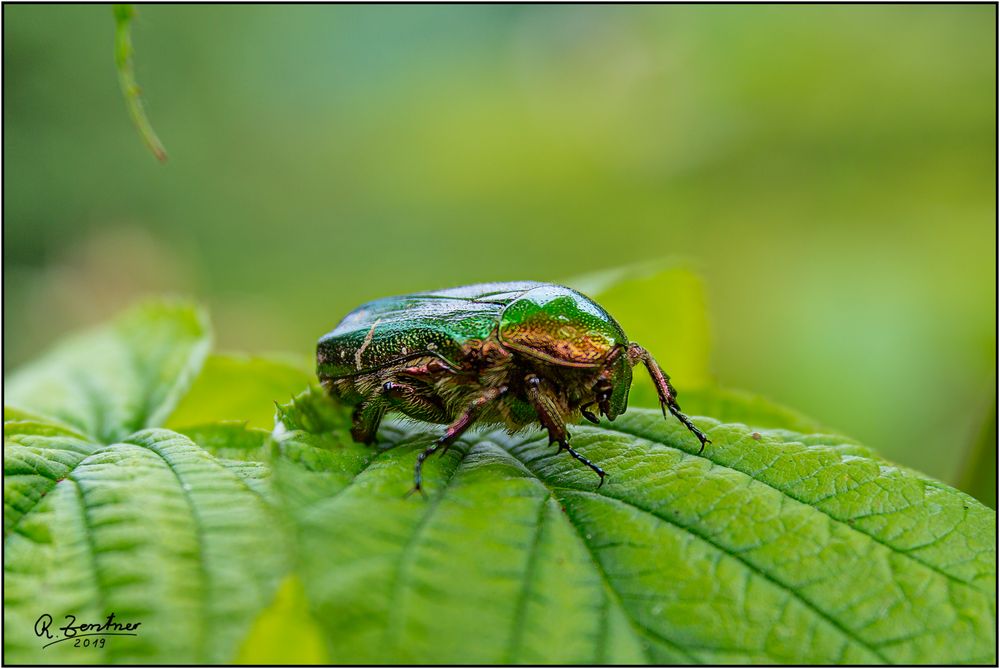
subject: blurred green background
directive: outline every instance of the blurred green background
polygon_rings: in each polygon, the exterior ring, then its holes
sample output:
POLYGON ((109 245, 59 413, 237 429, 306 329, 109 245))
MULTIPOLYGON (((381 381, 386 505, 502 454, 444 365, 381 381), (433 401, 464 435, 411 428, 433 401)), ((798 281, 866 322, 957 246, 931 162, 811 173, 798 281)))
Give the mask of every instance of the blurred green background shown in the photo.
POLYGON ((7 373, 74 327, 97 321, 147 293, 189 293, 208 304, 222 349, 311 353, 315 340, 351 308, 369 298, 472 282, 509 279, 552 280, 664 257, 685 258, 699 270, 707 288, 715 380, 762 393, 861 440, 893 459, 957 484, 973 445, 996 443, 996 6, 141 6, 133 29, 137 72, 151 120, 171 156, 165 165, 154 161, 128 120, 113 65, 114 22, 110 6, 4 6, 4 368, 7 373))

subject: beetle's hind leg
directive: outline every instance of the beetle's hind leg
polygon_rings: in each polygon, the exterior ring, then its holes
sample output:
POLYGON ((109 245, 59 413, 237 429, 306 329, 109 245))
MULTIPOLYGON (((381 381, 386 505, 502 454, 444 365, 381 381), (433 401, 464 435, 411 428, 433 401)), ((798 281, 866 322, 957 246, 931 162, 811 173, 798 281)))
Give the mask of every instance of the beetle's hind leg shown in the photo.
POLYGON ((629 359, 632 365, 642 362, 647 369, 656 387, 664 417, 665 419, 668 411, 700 440, 699 455, 704 449, 706 444, 711 443, 710 439, 699 429, 691 421, 681 410, 676 401, 677 392, 670 383, 669 376, 665 374, 650 353, 636 343, 630 343, 628 350, 629 359))
POLYGON ((398 411, 412 418, 429 422, 444 423, 448 421, 447 412, 439 399, 419 382, 401 382, 391 377, 374 388, 354 409, 353 416, 352 437, 359 443, 371 444, 375 442, 377 430, 386 412, 393 410, 398 411))
POLYGON ((447 411, 440 399, 429 389, 418 383, 410 383, 397 380, 390 380, 383 383, 382 388, 382 394, 391 407, 412 418, 433 423, 446 423, 448 419, 447 411))

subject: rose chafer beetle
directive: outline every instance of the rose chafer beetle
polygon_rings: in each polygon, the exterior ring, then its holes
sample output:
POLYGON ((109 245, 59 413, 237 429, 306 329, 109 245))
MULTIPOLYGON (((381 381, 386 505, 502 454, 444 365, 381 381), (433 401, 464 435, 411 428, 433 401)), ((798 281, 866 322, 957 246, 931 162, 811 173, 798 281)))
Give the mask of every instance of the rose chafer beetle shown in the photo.
POLYGON ((604 484, 605 472, 570 446, 566 424, 584 418, 597 424, 599 412, 612 421, 626 410, 634 365, 644 363, 656 387, 665 418, 668 410, 700 440, 702 450, 710 441, 681 411, 669 378, 645 349, 628 340, 619 324, 598 304, 575 290, 559 285, 535 282, 475 284, 451 289, 385 298, 364 304, 347 315, 334 330, 320 339, 317 348, 317 372, 322 385, 331 395, 354 406, 352 436, 358 442, 371 444, 385 412, 395 411, 417 420, 449 425, 443 435, 417 457, 414 490, 422 492, 422 462, 441 447, 446 449, 473 424, 503 425, 512 433, 538 422, 547 430, 550 441, 593 470, 604 484))

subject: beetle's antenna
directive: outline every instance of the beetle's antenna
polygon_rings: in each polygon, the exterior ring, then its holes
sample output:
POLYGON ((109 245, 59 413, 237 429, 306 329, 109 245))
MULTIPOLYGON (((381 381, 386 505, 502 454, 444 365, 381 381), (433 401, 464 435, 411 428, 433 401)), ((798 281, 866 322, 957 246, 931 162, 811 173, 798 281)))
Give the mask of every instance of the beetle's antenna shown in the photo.
POLYGON ((630 343, 628 349, 628 355, 631 366, 642 362, 647 369, 656 387, 664 418, 666 418, 667 410, 698 438, 701 444, 699 455, 704 449, 705 445, 712 442, 705 434, 693 424, 687 416, 682 413, 680 407, 676 401, 677 392, 670 383, 669 377, 657 363, 650 353, 636 343, 630 343))

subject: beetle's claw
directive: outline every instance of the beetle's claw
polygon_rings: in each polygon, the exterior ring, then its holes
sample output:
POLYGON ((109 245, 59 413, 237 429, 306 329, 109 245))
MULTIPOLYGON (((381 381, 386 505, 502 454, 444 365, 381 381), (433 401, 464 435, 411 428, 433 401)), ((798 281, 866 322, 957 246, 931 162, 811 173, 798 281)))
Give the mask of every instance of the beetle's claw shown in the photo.
POLYGON ((700 447, 698 452, 699 456, 703 451, 706 445, 712 443, 705 433, 688 420, 683 420, 685 426, 700 440, 700 447))
POLYGON ((404 495, 404 499, 408 498, 416 492, 419 492, 422 497, 426 500, 427 496, 425 492, 419 483, 417 483, 404 495))
POLYGON ((685 415, 680 411, 680 407, 674 401, 660 406, 664 408, 664 415, 667 409, 692 433, 697 437, 700 442, 700 447, 698 452, 699 456, 703 451, 706 445, 712 443, 710 439, 685 415))

